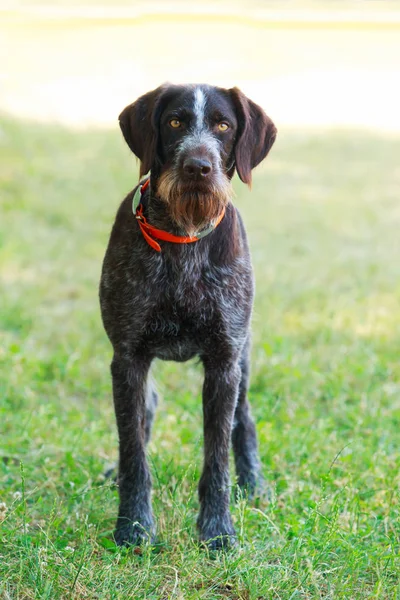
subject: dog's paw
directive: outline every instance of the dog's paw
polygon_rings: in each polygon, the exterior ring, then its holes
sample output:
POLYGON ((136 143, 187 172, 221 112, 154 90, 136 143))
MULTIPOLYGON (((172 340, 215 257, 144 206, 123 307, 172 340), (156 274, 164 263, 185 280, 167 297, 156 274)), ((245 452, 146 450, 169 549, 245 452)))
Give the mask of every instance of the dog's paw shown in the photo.
POLYGON ((149 526, 145 527, 138 522, 133 522, 129 524, 119 525, 117 524, 114 534, 115 543, 119 546, 139 546, 143 544, 154 542, 154 530, 153 526, 149 526))
POLYGON ((233 527, 230 515, 223 518, 211 518, 203 521, 203 523, 198 522, 198 526, 200 534, 200 542, 212 551, 232 548, 237 545, 237 539, 234 527, 233 527))
POLYGON ((235 495, 237 500, 243 499, 247 499, 248 501, 252 501, 256 494, 259 488, 259 483, 256 479, 252 477, 242 478, 238 479, 238 481, 235 495))
POLYGON ((206 539, 201 539, 201 544, 206 547, 209 551, 214 552, 212 551, 228 550, 237 547, 237 538, 235 533, 231 534, 224 533, 226 534, 221 534, 215 537, 210 538, 206 535, 206 539))
POLYGON ((242 475, 238 479, 235 494, 235 500, 238 501, 245 499, 249 502, 256 503, 260 501, 260 500, 267 503, 271 503, 272 492, 265 480, 259 473, 250 472, 242 475))

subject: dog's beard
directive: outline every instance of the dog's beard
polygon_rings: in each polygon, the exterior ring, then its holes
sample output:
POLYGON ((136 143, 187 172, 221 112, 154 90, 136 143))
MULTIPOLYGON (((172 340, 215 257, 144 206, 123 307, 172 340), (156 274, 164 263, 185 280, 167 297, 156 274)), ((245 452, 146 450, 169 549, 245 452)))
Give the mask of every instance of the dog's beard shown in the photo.
POLYGON ((173 170, 168 170, 161 175, 157 186, 157 196, 168 205, 170 217, 180 229, 184 231, 188 236, 192 236, 208 226, 219 217, 231 198, 233 193, 230 181, 226 176, 220 175, 218 183, 207 184, 207 188, 201 189, 196 189, 195 183, 189 185, 186 183, 182 183, 173 170))

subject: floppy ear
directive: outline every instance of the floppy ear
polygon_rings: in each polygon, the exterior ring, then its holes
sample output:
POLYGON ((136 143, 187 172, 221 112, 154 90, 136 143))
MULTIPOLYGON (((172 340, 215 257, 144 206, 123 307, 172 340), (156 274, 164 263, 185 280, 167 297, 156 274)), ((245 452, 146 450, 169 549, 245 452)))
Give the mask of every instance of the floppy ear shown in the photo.
POLYGON ((126 142, 134 154, 138 157, 141 162, 140 169, 140 178, 151 169, 156 158, 158 137, 158 129, 157 108, 166 86, 161 86, 156 89, 147 93, 125 108, 119 116, 119 124, 126 142))
POLYGON ((235 147, 235 163, 238 174, 241 180, 251 186, 251 170, 255 167, 266 157, 276 138, 277 130, 273 122, 265 113, 263 109, 249 99, 237 88, 233 88, 229 90, 235 106, 238 120, 238 135, 235 147))

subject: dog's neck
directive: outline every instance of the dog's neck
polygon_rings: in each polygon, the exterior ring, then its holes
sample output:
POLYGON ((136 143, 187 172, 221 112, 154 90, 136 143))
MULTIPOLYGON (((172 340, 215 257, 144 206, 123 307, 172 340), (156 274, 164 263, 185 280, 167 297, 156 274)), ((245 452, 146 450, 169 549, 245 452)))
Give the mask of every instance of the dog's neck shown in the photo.
POLYGON ((145 192, 145 197, 142 201, 147 219, 150 224, 155 227, 162 230, 167 231, 175 235, 186 235, 187 232, 182 231, 172 218, 171 218, 168 205, 155 194, 151 188, 145 192))

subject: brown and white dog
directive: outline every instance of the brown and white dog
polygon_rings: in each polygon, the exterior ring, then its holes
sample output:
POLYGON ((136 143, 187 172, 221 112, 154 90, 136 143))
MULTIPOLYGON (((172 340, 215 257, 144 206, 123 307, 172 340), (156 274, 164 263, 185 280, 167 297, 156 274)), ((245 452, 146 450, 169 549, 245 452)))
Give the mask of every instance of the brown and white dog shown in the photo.
POLYGON ((251 184, 251 170, 266 157, 276 137, 276 128, 264 111, 236 88, 226 89, 205 85, 172 85, 166 84, 146 94, 124 109, 120 116, 120 125, 126 142, 141 162, 140 175, 151 174, 145 184, 134 189, 125 199, 119 208, 105 257, 100 286, 100 298, 103 323, 114 349, 111 367, 115 410, 119 435, 119 482, 120 505, 115 534, 117 544, 137 544, 153 535, 155 530, 150 499, 151 480, 146 457, 146 443, 149 438, 157 397, 149 375, 152 359, 184 361, 198 355, 204 366, 203 406, 204 422, 204 465, 199 487, 200 511, 198 519, 199 537, 214 549, 234 543, 235 534, 230 515, 229 449, 232 442, 239 485, 251 496, 260 478, 256 436, 248 401, 250 321, 254 291, 253 274, 245 230, 240 215, 232 203, 231 180, 236 170, 243 183, 251 184))

